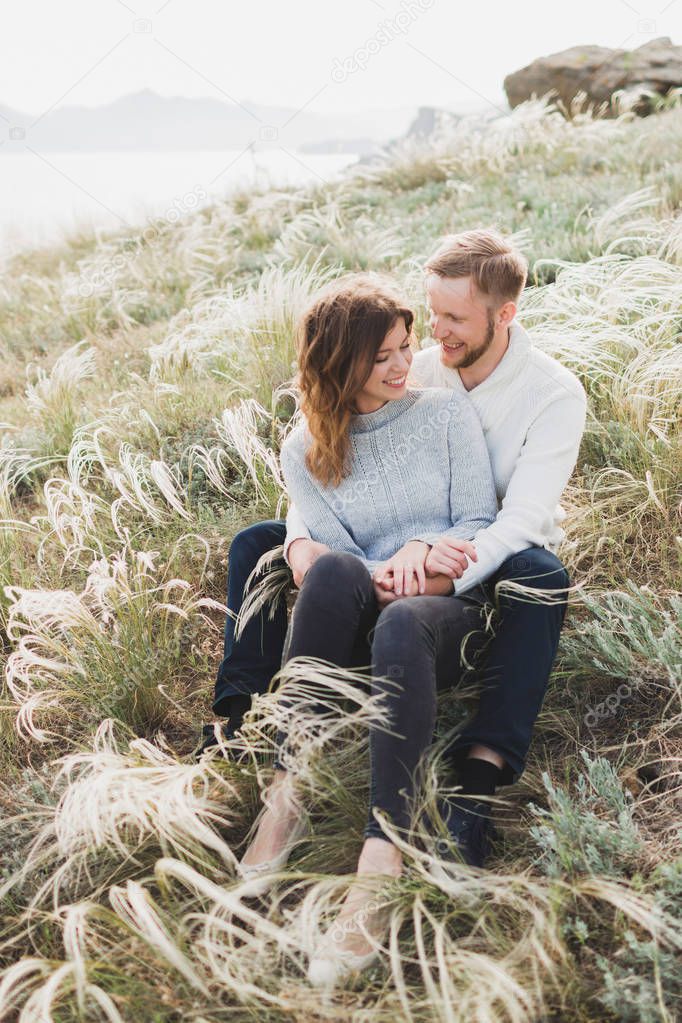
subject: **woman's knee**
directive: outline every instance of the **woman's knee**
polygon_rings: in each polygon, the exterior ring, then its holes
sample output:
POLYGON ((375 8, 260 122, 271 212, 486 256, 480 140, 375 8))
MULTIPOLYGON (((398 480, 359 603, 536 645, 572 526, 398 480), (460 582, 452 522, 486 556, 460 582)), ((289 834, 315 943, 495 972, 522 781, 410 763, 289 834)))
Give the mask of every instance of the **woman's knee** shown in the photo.
POLYGON ((372 634, 372 653, 375 661, 395 660, 397 653, 414 651, 419 640, 428 639, 429 631, 423 613, 423 601, 430 598, 416 597, 402 598, 391 603, 382 610, 372 634))
POLYGON ((336 593, 353 588, 359 585, 366 589, 372 582, 366 567, 358 557, 350 553, 330 551, 317 558, 306 572, 303 584, 308 590, 312 588, 320 589, 324 592, 336 593))
POLYGON ((403 597, 388 604, 381 612, 380 620, 388 630, 399 632, 404 629, 411 630, 422 627, 424 620, 424 602, 429 600, 429 597, 415 596, 411 597, 403 597))

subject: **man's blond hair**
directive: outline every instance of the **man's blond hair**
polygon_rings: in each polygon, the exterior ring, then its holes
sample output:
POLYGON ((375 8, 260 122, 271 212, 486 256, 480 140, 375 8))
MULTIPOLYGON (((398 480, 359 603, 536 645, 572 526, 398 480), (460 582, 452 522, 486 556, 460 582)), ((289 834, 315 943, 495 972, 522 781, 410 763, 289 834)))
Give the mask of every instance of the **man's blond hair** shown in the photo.
POLYGON ((482 293, 491 297, 496 305, 509 301, 518 302, 526 282, 528 270, 527 259, 495 228, 481 228, 444 236, 435 251, 425 264, 426 273, 432 273, 444 278, 458 278, 471 276, 476 286, 482 293))

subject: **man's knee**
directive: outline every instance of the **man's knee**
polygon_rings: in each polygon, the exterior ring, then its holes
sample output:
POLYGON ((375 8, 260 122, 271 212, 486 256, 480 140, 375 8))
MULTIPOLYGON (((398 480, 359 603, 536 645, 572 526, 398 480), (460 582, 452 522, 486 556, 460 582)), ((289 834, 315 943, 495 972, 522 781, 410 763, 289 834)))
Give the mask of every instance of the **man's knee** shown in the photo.
POLYGON ((498 576, 498 580, 508 580, 537 589, 564 590, 570 586, 570 578, 568 572, 557 556, 546 548, 538 547, 531 547, 516 554, 509 558, 501 568, 498 576))
POLYGON ((229 556, 233 561, 247 559, 255 564, 259 557, 279 544, 283 544, 286 534, 286 526, 283 520, 266 520, 248 526, 236 533, 230 545, 229 556))

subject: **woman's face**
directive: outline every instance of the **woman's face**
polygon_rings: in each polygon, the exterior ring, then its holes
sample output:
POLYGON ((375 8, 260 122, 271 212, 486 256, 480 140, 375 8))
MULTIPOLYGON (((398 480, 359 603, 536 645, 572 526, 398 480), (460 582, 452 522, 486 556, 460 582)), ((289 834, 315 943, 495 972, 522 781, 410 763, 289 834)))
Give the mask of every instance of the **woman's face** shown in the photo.
POLYGON ((375 411, 388 401, 405 396, 407 387, 406 379, 412 361, 413 355, 410 345, 411 337, 406 328, 404 320, 401 316, 387 334, 377 354, 369 377, 355 399, 356 407, 361 414, 375 411))

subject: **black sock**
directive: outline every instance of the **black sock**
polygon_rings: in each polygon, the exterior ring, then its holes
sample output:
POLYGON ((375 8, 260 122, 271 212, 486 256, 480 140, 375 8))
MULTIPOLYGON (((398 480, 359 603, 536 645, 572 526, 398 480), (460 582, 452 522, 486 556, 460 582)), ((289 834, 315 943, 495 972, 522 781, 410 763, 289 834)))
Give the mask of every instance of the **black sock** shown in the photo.
POLYGON ((491 762, 475 757, 469 757, 462 762, 459 776, 462 794, 471 795, 494 795, 496 787, 500 783, 501 769, 491 762))

